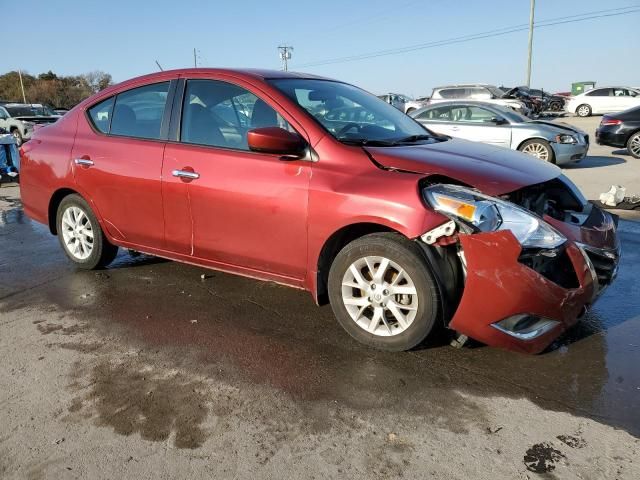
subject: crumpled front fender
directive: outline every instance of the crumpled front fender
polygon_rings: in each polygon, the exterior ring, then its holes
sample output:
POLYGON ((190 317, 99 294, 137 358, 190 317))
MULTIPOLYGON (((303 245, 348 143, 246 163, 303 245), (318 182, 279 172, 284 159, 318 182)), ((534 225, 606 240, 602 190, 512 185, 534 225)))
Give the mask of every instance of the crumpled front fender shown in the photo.
POLYGON ((575 269, 580 287, 573 289, 565 289, 518 261, 521 251, 521 245, 509 230, 469 235, 460 235, 459 240, 466 262, 466 277, 464 291, 457 309, 449 325, 454 330, 489 345, 527 353, 539 353, 570 326, 574 324, 594 291, 593 280, 583 256, 573 242, 567 245, 567 253, 575 269), (559 325, 539 337, 527 341, 515 338, 490 326, 494 323, 517 314, 530 314, 558 321, 559 325))

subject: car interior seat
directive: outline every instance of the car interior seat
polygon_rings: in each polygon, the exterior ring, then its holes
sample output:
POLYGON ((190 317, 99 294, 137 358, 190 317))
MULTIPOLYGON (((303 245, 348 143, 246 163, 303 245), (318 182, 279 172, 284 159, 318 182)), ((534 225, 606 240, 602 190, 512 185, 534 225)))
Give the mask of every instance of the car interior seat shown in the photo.
POLYGON ((181 140, 191 143, 207 145, 222 146, 226 146, 226 140, 220 128, 215 119, 209 112, 206 107, 196 103, 192 103, 187 106, 184 124, 182 129, 181 140))

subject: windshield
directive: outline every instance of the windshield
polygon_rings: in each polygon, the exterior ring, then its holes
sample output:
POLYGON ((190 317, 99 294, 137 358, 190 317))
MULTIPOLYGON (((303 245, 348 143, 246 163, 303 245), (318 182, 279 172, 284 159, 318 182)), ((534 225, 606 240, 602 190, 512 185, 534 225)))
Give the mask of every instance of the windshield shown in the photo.
POLYGON ((12 117, 27 116, 32 116, 36 115, 33 108, 28 106, 5 106, 6 109, 12 117))
POLYGON ((400 143, 415 142, 434 139, 434 135, 424 127, 391 105, 371 94, 351 85, 327 80, 303 79, 273 79, 269 82, 280 90, 309 113, 329 132, 337 139, 346 143, 390 145, 400 143))
POLYGON ((511 122, 515 122, 519 123, 522 122, 526 122, 530 120, 529 118, 509 108, 500 106, 501 105, 496 105, 491 107, 493 107, 497 110, 506 118, 511 122))
POLYGON ((497 98, 501 98, 504 96, 505 92, 500 89, 496 87, 488 86, 487 88, 491 93, 491 94, 497 98))

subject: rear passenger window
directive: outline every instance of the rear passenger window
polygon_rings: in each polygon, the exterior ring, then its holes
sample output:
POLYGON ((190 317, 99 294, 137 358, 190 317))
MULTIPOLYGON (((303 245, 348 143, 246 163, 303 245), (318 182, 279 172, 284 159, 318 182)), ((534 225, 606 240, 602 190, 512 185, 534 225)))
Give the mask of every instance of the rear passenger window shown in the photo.
POLYGON ((169 81, 137 88, 126 91, 117 95, 113 112, 110 134, 119 135, 149 139, 159 139, 169 86, 169 81))
POLYGON ((597 89, 585 94, 588 96, 609 96, 610 94, 610 89, 597 89))
POLYGON ((108 133, 112 112, 114 100, 114 96, 95 105, 88 110, 88 112, 92 122, 96 129, 103 133, 108 133))

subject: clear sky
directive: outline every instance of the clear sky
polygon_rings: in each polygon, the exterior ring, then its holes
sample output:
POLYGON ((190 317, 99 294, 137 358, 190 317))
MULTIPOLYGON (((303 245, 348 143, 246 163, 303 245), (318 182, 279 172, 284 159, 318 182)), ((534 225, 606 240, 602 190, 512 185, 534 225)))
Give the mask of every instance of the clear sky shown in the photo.
MULTIPOLYGON (((249 67, 280 68, 277 45, 283 43, 295 46, 289 69, 314 73, 351 82, 376 93, 391 91, 417 96, 428 94, 433 86, 449 83, 481 82, 510 85, 525 83, 528 31, 394 55, 318 66, 303 66, 327 59, 368 53, 460 37, 529 23, 529 0, 324 0, 320 1, 292 0, 233 1, 173 0, 140 1, 132 0, 33 0, 26 2, 0 0, 3 46, 0 58, 0 73, 20 68, 34 74, 50 70, 60 74, 78 74, 93 70, 110 72, 116 81, 156 71, 155 59, 166 69, 193 66, 193 47, 198 49, 199 65, 217 67, 249 67)), ((640 86, 640 12, 537 29, 534 38, 532 86, 553 90, 569 90, 571 81, 594 80, 601 84, 640 86)), ((640 5, 639 0, 536 0, 536 20, 540 21, 595 11, 640 5)))

